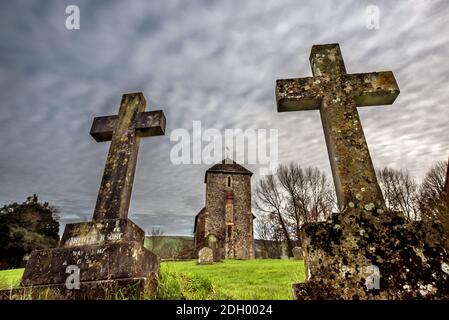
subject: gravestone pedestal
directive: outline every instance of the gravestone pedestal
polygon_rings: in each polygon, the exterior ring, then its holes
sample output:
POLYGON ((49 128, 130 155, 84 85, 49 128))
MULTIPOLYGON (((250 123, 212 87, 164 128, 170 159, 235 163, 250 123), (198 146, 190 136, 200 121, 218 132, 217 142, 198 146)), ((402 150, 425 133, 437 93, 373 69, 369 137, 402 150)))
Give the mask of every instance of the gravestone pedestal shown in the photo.
POLYGON ((302 300, 329 299, 449 299, 449 254, 440 246, 445 236, 440 224, 433 222, 428 223, 420 222, 406 223, 403 217, 397 213, 377 211, 377 209, 367 210, 356 208, 334 216, 331 221, 305 225, 302 230, 302 242, 305 256, 306 282, 294 285, 295 298, 302 300))
MULTIPOLYGON (((71 299, 108 299, 123 298, 140 299, 154 296, 158 276, 160 260, 157 256, 143 247, 144 233, 138 226, 128 219, 107 219, 98 221, 86 222, 67 225, 59 248, 35 251, 31 255, 22 278, 21 285, 32 290, 28 290, 32 298, 71 299), (79 272, 73 272, 74 265, 79 272), (79 287, 73 286, 79 280, 79 287), (75 273, 79 274, 78 280, 75 273), (75 276, 68 280, 71 275, 75 276), (65 283, 69 281, 69 286, 65 283)), ((18 289, 15 294, 19 296, 24 293, 27 289, 18 289)))

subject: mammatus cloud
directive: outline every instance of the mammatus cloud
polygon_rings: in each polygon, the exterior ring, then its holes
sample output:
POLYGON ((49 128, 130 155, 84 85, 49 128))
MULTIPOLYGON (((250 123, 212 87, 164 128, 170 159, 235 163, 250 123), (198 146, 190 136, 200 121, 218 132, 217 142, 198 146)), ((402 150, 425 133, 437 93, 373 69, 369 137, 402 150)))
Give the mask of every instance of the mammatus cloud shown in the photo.
POLYGON ((445 61, 449 53, 448 33, 449 8, 444 1, 252 1, 54 1, 0 3, 0 96, 2 102, 0 116, 0 203, 23 200, 32 193, 58 206, 63 223, 88 219, 92 213, 109 144, 95 142, 88 134, 93 117, 117 113, 122 93, 143 91, 148 101, 147 110, 163 108, 168 120, 167 136, 142 139, 131 208, 131 218, 148 231, 152 225, 160 225, 166 234, 191 234, 194 214, 204 205, 204 165, 173 166, 170 162, 170 131, 177 128, 191 129, 193 120, 199 120, 204 128, 279 129, 279 158, 281 162, 297 161, 304 166, 313 165, 331 173, 318 111, 277 114, 274 99, 275 79, 311 75, 308 58, 312 44, 340 42, 348 73, 393 70, 402 92, 394 105, 364 108, 359 111, 375 166, 408 167, 418 180, 434 161, 446 159, 449 152, 449 136, 447 132, 449 67, 445 61), (65 6, 78 4, 81 15, 81 29, 70 31, 65 28, 65 6), (367 5, 377 5, 380 11, 380 29, 371 31, 365 27, 367 5))

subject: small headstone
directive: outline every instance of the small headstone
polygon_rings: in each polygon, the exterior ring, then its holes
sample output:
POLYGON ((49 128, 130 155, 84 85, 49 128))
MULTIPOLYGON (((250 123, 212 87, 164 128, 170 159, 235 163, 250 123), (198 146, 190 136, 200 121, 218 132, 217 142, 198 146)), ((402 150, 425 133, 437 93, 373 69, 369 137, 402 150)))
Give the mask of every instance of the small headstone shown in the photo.
POLYGON ((281 259, 285 260, 289 258, 288 255, 287 251, 288 249, 286 244, 282 244, 281 248, 282 252, 282 253, 280 257, 280 259, 281 259))
POLYGON ((303 258, 303 251, 302 247, 297 246, 292 249, 293 256, 295 260, 302 260, 303 258))
POLYGON ((199 250, 198 255, 198 263, 201 264, 213 264, 214 260, 213 259, 213 251, 212 249, 207 247, 203 247, 203 248, 199 250))

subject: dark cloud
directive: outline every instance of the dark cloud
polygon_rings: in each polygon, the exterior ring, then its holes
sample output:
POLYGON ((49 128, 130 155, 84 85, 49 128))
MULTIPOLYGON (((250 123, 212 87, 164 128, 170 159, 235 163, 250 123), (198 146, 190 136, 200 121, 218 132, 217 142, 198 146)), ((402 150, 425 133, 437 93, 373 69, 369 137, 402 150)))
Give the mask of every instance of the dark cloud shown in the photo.
POLYGON ((348 72, 393 70, 402 91, 394 105, 360 109, 360 114, 375 166, 407 167, 418 180, 432 163, 446 158, 449 152, 449 136, 447 130, 449 92, 447 88, 449 71, 446 61, 449 51, 448 33, 449 7, 442 1, 183 1, 55 1, 33 2, 0 2, 0 97, 2 102, 0 116, 0 203, 22 200, 33 192, 60 208, 63 223, 88 219, 92 213, 109 143, 96 143, 88 134, 93 116, 117 113, 121 95, 126 92, 143 91, 148 101, 148 110, 163 108, 168 119, 168 135, 142 139, 130 216, 146 230, 160 224, 167 234, 188 234, 193 224, 193 216, 204 204, 204 165, 173 166, 170 162, 170 131, 177 128, 191 128, 193 120, 201 120, 203 128, 271 128, 279 130, 279 161, 298 161, 304 166, 315 165, 329 173, 328 159, 318 112, 276 113, 274 98, 275 79, 311 75, 308 58, 312 44, 340 42, 348 72), (81 29, 76 31, 65 30, 65 7, 70 4, 78 4, 81 11, 81 29), (377 5, 380 10, 380 30, 368 30, 365 26, 365 10, 368 5, 377 5))

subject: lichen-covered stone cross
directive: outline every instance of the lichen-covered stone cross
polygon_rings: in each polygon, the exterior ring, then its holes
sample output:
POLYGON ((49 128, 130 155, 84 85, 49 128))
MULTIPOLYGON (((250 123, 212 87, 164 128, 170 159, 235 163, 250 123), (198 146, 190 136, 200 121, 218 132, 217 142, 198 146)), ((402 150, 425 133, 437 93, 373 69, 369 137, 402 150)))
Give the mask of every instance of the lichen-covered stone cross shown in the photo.
POLYGON ((140 137, 146 137, 160 135, 164 135, 166 121, 163 111, 158 111, 144 112, 146 103, 145 98, 142 93, 131 93, 123 95, 118 115, 99 117, 94 118, 90 133, 97 142, 111 141, 111 143, 95 208, 94 216, 94 220, 111 219, 127 219, 131 195, 138 151, 140 141, 140 137))
POLYGON ((311 51, 310 60, 313 76, 304 78, 277 80, 276 89, 276 97, 278 112, 319 109, 320 112, 339 205, 341 209, 355 205, 372 208, 384 206, 384 201, 375 173, 357 110, 357 106, 366 106, 392 104, 400 92, 392 72, 388 71, 357 74, 347 74, 340 49, 338 44, 314 45, 311 51))

